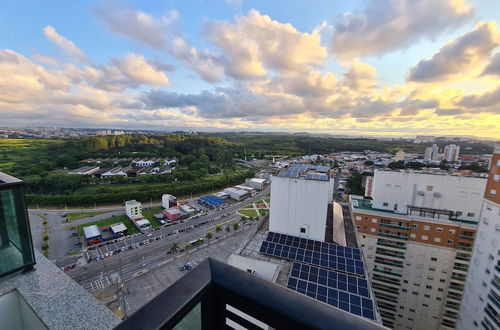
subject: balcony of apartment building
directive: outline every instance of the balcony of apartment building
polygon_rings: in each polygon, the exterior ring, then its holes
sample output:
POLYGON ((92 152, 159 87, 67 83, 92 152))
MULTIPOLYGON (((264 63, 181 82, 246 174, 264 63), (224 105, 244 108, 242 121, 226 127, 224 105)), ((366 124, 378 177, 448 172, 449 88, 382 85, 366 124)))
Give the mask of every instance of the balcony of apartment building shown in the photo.
POLYGON ((33 248, 24 196, 23 182, 0 172, 0 220, 1 240, 0 259, 1 263, 0 284, 0 328, 5 329, 154 329, 170 329, 178 326, 190 329, 220 329, 235 328, 260 329, 264 328, 289 329, 382 329, 381 325, 280 286, 223 263, 210 259, 204 261, 125 320, 121 320, 63 272, 33 248))
POLYGON ((377 241, 377 245, 396 249, 401 250, 405 250, 407 249, 406 244, 405 242, 397 241, 386 239, 379 238, 377 241))

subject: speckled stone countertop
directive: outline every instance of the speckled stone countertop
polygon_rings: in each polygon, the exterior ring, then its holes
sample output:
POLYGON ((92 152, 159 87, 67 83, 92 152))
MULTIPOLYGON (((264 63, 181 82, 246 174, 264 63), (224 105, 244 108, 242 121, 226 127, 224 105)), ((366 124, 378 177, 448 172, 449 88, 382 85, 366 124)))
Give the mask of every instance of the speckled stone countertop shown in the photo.
POLYGON ((46 326, 51 330, 84 329, 112 329, 122 321, 83 288, 37 251, 35 250, 36 263, 35 270, 25 273, 16 273, 0 279, 0 295, 16 289, 46 326))

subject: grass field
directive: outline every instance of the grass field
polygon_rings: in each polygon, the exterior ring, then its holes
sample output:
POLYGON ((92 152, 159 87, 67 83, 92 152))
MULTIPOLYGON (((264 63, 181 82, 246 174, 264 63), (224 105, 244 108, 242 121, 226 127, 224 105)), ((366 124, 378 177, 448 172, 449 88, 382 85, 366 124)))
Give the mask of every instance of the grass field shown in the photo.
POLYGON ((45 151, 48 147, 55 146, 62 143, 62 140, 52 139, 0 139, 0 170, 10 173, 10 172, 14 172, 14 168, 17 163, 26 163, 30 162, 37 163, 41 159, 46 159, 47 157, 45 151))
POLYGON ((110 211, 103 211, 101 212, 85 212, 69 213, 68 216, 68 221, 70 222, 76 220, 93 216, 103 214, 108 212, 110 211))
POLYGON ((85 227, 93 225, 97 225, 98 227, 102 227, 102 226, 114 224, 119 222, 123 222, 123 224, 127 227, 128 231, 129 234, 133 234, 138 233, 140 232, 126 215, 122 215, 122 216, 111 217, 97 221, 79 225, 75 228, 80 236, 83 236, 83 227, 85 227))
POLYGON ((238 213, 242 214, 248 217, 254 217, 258 215, 254 209, 242 209, 238 210, 238 213))
POLYGON ((154 214, 157 214, 162 212, 163 208, 161 207, 155 207, 153 208, 147 209, 143 209, 142 212, 143 216, 150 221, 152 227, 155 228, 160 227, 161 225, 161 223, 154 218, 154 214))

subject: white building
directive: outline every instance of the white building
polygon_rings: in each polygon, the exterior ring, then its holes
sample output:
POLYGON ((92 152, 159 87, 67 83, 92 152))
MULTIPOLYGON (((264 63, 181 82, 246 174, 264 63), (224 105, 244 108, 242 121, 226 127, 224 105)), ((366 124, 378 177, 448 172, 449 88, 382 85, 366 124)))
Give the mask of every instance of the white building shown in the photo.
POLYGON ((141 203, 135 200, 130 200, 132 201, 126 201, 125 204, 125 208, 126 214, 129 218, 133 220, 142 217, 142 210, 141 203))
POLYGON ((328 172, 329 168, 323 166, 305 165, 295 165, 276 176, 272 176, 271 193, 271 203, 272 207, 270 211, 269 231, 273 232, 311 239, 321 241, 325 241, 325 235, 328 204, 332 202, 333 198, 333 190, 334 180, 330 180, 328 172))
POLYGON ((162 197, 162 204, 163 208, 167 209, 177 205, 177 200, 175 196, 168 194, 163 194, 162 197))
POLYGON ((393 211, 396 213, 407 214, 407 205, 436 209, 447 209, 458 213, 458 218, 477 222, 480 214, 482 195, 486 186, 487 180, 484 178, 468 176, 455 176, 447 174, 432 174, 420 171, 400 171, 376 170, 373 185, 373 207, 379 209, 393 211))
POLYGON ((233 199, 237 200, 238 201, 243 199, 249 195, 249 193, 247 190, 234 188, 228 188, 224 189, 225 194, 226 193, 233 199))
POLYGON ((481 220, 472 256, 472 266, 469 270, 459 316, 460 315, 457 329, 463 330, 484 328, 489 329, 500 329, 500 211, 500 194, 496 191, 500 192, 500 147, 496 147, 492 158, 488 183, 484 196, 481 213, 481 220))
POLYGON ((245 180, 245 184, 250 187, 258 190, 262 190, 264 187, 266 181, 265 179, 255 178, 250 178, 245 180))
POLYGON ((456 162, 458 159, 460 150, 460 146, 454 145, 456 144, 452 144, 450 145, 446 145, 444 149, 444 160, 445 160, 449 162, 456 162))

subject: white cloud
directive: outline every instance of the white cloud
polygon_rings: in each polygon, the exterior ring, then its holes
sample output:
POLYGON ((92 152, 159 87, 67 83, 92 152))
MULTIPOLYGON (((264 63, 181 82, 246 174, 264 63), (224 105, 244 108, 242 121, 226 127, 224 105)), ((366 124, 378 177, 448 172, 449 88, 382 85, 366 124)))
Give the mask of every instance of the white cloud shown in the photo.
POLYGON ((69 56, 83 62, 87 62, 88 61, 87 57, 84 52, 77 47, 72 41, 59 34, 53 26, 47 25, 43 30, 44 33, 48 40, 55 44, 59 47, 69 56))
POLYGON ((149 63, 146 60, 143 56, 136 54, 131 53, 122 59, 116 59, 111 62, 129 79, 138 83, 150 85, 170 85, 169 79, 167 77, 163 72, 157 70, 149 63))
POLYGON ((422 39, 427 38, 433 39, 445 31, 461 25, 473 16, 474 10, 466 4, 466 0, 369 0, 367 6, 360 12, 346 14, 334 21, 334 33, 331 39, 331 46, 334 53, 343 58, 347 58, 374 55, 382 55, 400 49, 408 48, 422 39))

